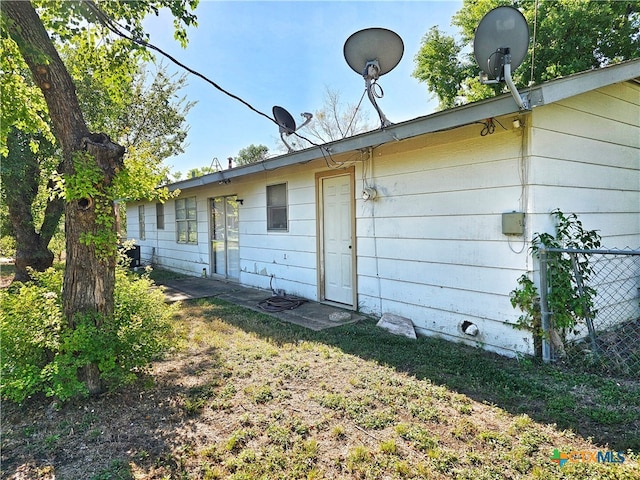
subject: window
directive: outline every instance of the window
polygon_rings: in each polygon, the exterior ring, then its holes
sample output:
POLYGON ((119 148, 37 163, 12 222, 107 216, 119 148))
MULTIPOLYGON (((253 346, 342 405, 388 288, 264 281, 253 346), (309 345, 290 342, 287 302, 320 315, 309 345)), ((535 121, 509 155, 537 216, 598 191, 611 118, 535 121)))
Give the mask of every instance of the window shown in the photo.
POLYGON ((156 206, 156 228, 160 230, 164 230, 165 227, 164 222, 164 204, 162 203, 157 203, 156 206))
POLYGON ((286 183, 267 186, 267 231, 288 231, 287 201, 287 187, 286 183))
POLYGON ((139 237, 140 241, 145 239, 145 216, 144 205, 139 205, 138 208, 139 233, 139 237))
POLYGON ((190 198, 176 199, 175 204, 176 224, 177 242, 182 243, 197 244, 197 229, 196 206, 196 197, 188 197, 190 198))

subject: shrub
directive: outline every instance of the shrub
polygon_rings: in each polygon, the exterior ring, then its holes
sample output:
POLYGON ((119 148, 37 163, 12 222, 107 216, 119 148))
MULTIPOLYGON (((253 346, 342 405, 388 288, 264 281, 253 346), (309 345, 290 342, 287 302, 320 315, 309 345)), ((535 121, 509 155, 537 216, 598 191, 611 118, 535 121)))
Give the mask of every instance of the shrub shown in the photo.
POLYGON ((2 236, 0 239, 0 257, 5 257, 12 258, 15 256, 16 248, 16 242, 14 237, 10 236, 2 236))
POLYGON ((62 272, 51 269, 41 273, 33 272, 34 281, 23 284, 18 283, 0 292, 0 335, 2 339, 2 355, 0 359, 0 396, 19 403, 37 392, 63 400, 87 393, 86 386, 78 380, 78 370, 91 363, 98 365, 105 387, 112 389, 135 379, 137 373, 144 371, 151 363, 172 347, 175 338, 171 319, 178 306, 165 304, 163 294, 145 274, 139 278, 119 266, 116 272, 115 307, 113 318, 102 318, 97 323, 94 318, 76 316, 76 329, 67 328, 62 312, 62 272))

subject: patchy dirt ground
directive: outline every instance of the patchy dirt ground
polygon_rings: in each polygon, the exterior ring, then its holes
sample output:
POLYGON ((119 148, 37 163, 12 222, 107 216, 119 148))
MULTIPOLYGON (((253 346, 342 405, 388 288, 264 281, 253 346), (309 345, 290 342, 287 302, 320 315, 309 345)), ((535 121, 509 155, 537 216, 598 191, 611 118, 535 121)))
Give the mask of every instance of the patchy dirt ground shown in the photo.
MULTIPOLYGON (((203 301, 184 305, 179 322, 185 330, 187 349, 154 365, 151 374, 115 393, 60 405, 50 399, 36 398, 21 406, 2 405, 2 479, 95 480, 107 479, 320 478, 574 478, 597 479, 609 472, 622 479, 640 478, 637 462, 629 456, 624 465, 570 464, 561 468, 549 459, 556 447, 564 452, 603 449, 580 436, 485 403, 430 381, 331 345, 331 338, 348 338, 363 343, 372 332, 355 325, 327 334, 317 334, 236 308, 203 301)), ((385 338, 379 348, 395 349, 408 360, 430 346, 385 338)))

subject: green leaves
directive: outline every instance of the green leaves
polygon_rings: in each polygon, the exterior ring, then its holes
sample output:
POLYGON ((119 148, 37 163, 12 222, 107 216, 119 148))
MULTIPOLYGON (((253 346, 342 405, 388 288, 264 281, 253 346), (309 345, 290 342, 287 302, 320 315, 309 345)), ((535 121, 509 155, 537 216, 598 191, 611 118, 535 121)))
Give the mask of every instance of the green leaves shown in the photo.
MULTIPOLYGON (((547 297, 548 307, 552 315, 554 328, 562 331, 571 329, 594 314, 594 301, 597 292, 587 284, 592 272, 587 255, 576 253, 573 259, 568 252, 547 252, 549 288, 547 297), (580 277, 584 285, 581 292, 575 276, 580 277)), ((601 238, 596 230, 586 230, 575 213, 565 214, 558 209, 551 212, 556 221, 556 234, 542 233, 534 234, 531 252, 539 257, 541 249, 568 249, 583 250, 596 249, 601 246, 601 238)), ((517 326, 540 334, 540 316, 539 293, 537 288, 526 274, 517 279, 519 287, 510 292, 511 306, 520 308, 524 313, 519 319, 517 326)))
POLYGON ((444 34, 434 25, 423 38, 421 47, 415 58, 416 66, 412 76, 422 82, 426 83, 430 92, 435 93, 441 102, 440 108, 452 108, 466 72, 460 54, 463 46, 457 43, 453 37, 444 34))
POLYGON ((241 149, 236 156, 235 161, 238 166, 243 165, 259 162, 267 158, 268 152, 268 147, 262 144, 258 145, 251 144, 247 147, 241 149))
POLYGON ((471 53, 475 30, 483 16, 495 7, 502 5, 513 5, 523 13, 529 25, 531 40, 529 52, 521 66, 513 72, 514 83, 519 87, 526 87, 531 82, 536 83, 630 59, 640 57, 640 2, 636 0, 621 2, 598 2, 583 0, 563 0, 538 2, 531 0, 512 2, 501 0, 464 0, 463 6, 453 17, 452 24, 459 28, 460 40, 441 33, 435 26, 426 34, 415 60, 416 67, 413 76, 426 83, 429 91, 437 95, 441 108, 449 108, 458 102, 465 103, 490 97, 502 91, 502 85, 490 86, 482 85, 474 78, 478 76, 479 69, 471 53), (535 42, 533 37, 535 25, 535 42))
POLYGON ((0 291, 0 331, 3 341, 3 352, 0 363, 0 396, 18 403, 39 392, 62 400, 87 393, 85 385, 78 381, 78 370, 89 364, 98 364, 102 379, 112 388, 135 379, 135 373, 145 369, 150 363, 172 347, 174 336, 171 320, 178 306, 165 304, 163 293, 158 289, 153 289, 153 283, 147 276, 137 277, 120 268, 116 272, 115 311, 113 318, 98 318, 94 315, 79 314, 74 317, 76 328, 68 329, 62 314, 62 272, 50 269, 42 273, 34 273, 35 281, 0 291))
POLYGON ((1 100, 0 117, 0 156, 6 157, 8 153, 7 138, 12 128, 16 128, 27 133, 33 133, 42 132, 49 142, 53 143, 54 139, 48 124, 48 110, 40 89, 33 84, 27 67, 22 58, 14 41, 4 36, 4 31, 0 41, 0 80, 1 100))

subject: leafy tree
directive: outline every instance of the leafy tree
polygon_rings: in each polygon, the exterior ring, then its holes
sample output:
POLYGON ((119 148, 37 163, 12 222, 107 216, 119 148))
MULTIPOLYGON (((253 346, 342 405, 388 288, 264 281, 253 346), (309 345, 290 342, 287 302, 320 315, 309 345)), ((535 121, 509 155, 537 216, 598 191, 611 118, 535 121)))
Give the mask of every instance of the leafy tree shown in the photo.
MULTIPOLYGON (((156 189, 167 174, 161 162, 171 155, 182 152, 187 130, 184 126, 186 114, 193 104, 177 97, 177 91, 184 86, 185 77, 168 76, 164 67, 160 66, 150 81, 147 71, 140 62, 140 55, 127 55, 115 65, 112 60, 113 52, 111 45, 101 42, 94 29, 88 29, 61 46, 60 51, 76 86, 79 102, 90 129, 105 132, 128 150, 124 158, 125 167, 118 180, 118 198, 142 198, 166 196, 166 191, 156 189)), ((51 172, 62 169, 59 150, 45 149, 49 156, 45 156, 42 148, 35 154, 28 148, 17 148, 19 144, 13 141, 14 150, 9 152, 2 168, 10 219, 16 236, 21 237, 17 240, 15 281, 29 280, 28 267, 41 271, 52 265, 53 255, 48 248, 49 241, 56 232, 64 207, 63 199, 50 195, 51 172), (46 200, 41 209, 45 215, 39 215, 35 204, 38 185, 46 200), (43 217, 36 222, 33 216, 43 217), (26 172, 29 180, 23 180, 26 172)), ((25 64, 19 77, 22 82, 28 82, 29 76, 25 64)), ((10 116, 14 109, 7 106, 2 113, 4 123, 5 112, 10 116)), ((29 145, 42 143, 46 138, 37 141, 31 136, 29 145)), ((17 66, 19 59, 12 58, 11 63, 17 66)), ((16 127, 11 135, 16 135, 20 132, 16 127)))
MULTIPOLYGON (((43 93, 54 133, 62 154, 62 177, 59 185, 64 188, 66 245, 67 259, 63 283, 62 309, 64 321, 61 329, 74 331, 80 325, 86 326, 89 321, 99 332, 107 319, 113 317, 115 306, 116 235, 114 202, 116 178, 123 168, 124 147, 112 141, 108 135, 92 133, 84 118, 73 80, 45 28, 45 23, 58 38, 66 39, 96 20, 96 5, 91 2, 44 2, 37 13, 31 1, 4 1, 0 12, 2 16, 3 38, 12 37, 33 78, 33 82, 43 93)), ((195 23, 195 16, 187 10, 196 6, 197 1, 154 0, 147 2, 101 2, 100 6, 113 20, 125 23, 134 36, 143 37, 142 20, 146 14, 164 6, 169 7, 176 18, 176 38, 185 43, 186 35, 182 26, 195 23)), ((79 376, 90 394, 102 391, 101 371, 97 363, 89 358, 84 364, 78 366, 79 376)), ((133 45, 126 46, 122 51, 139 49, 133 45)), ((101 35, 108 43, 109 36, 101 35)))
POLYGON ((194 168, 190 169, 187 173, 187 178, 194 178, 206 175, 210 173, 213 173, 217 171, 217 170, 211 167, 202 167, 198 168, 194 168))
POLYGON ((3 354, 0 360, 0 397, 19 403, 39 392, 62 400, 87 393, 87 386, 78 380, 77 369, 91 361, 97 362, 109 388, 116 388, 135 379, 135 372, 146 370, 154 360, 174 346, 177 339, 171 325, 171 320, 177 309, 177 305, 166 306, 163 294, 146 274, 141 276, 130 273, 122 261, 117 268, 115 293, 117 300, 113 316, 98 327, 90 318, 80 318, 78 329, 64 329, 65 321, 62 311, 62 272, 53 268, 34 273, 35 281, 17 284, 8 289, 0 290, 0 334, 3 340, 3 354))
MULTIPOLYGON (((7 212, 16 241, 15 264, 15 281, 26 281, 30 279, 27 267, 42 271, 51 266, 54 256, 47 246, 58 229, 58 224, 65 205, 60 197, 52 198, 46 202, 46 206, 42 212, 40 222, 36 217, 33 206, 37 202, 41 178, 50 178, 52 171, 56 164, 55 145, 45 138, 43 134, 28 134, 14 127, 9 133, 7 140, 8 152, 2 163, 2 193, 7 206, 7 212), (37 142, 38 148, 35 152, 30 145, 37 142)), ((50 181, 48 187, 52 186, 50 181)))
POLYGON ((535 1, 531 0, 510 1, 500 0, 464 0, 463 7, 453 17, 452 24, 460 29, 460 39, 444 34, 435 26, 424 36, 421 47, 415 58, 414 77, 427 84, 428 90, 438 98, 442 109, 492 96, 502 91, 503 85, 481 85, 477 78, 480 70, 473 57, 472 46, 475 29, 484 15, 492 9, 501 5, 512 5, 518 8, 526 17, 532 37, 534 22, 537 22, 535 44, 530 44, 529 53, 523 63, 513 74, 514 83, 520 87, 634 58, 640 57, 640 1, 605 2, 582 0, 535 1), (531 65, 533 59, 533 76, 531 65))
POLYGON ((247 147, 241 149, 238 153, 234 160, 239 166, 262 161, 268 158, 268 147, 264 145, 256 145, 252 144, 247 147))

